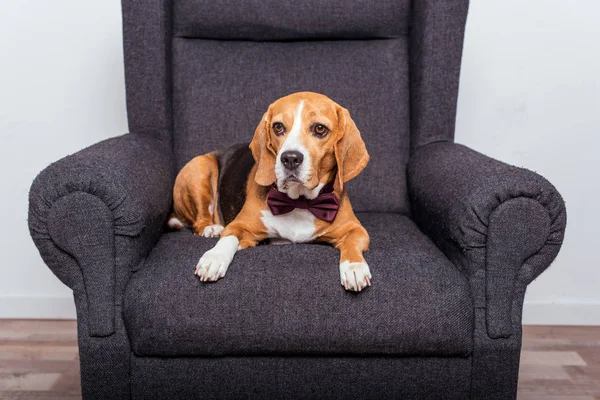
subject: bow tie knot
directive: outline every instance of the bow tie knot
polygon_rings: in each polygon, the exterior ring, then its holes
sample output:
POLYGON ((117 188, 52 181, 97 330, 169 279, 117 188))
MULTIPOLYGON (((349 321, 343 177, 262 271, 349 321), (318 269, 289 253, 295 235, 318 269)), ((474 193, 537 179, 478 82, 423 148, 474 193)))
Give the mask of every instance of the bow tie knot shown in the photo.
POLYGON ((312 199, 308 199, 304 196, 300 196, 296 199, 292 199, 286 194, 279 191, 274 187, 272 187, 267 197, 267 204, 273 215, 282 215, 291 212, 295 209, 306 209, 312 213, 315 217, 328 222, 332 222, 336 217, 339 207, 339 200, 333 192, 333 184, 331 183, 324 187, 316 198, 312 199))

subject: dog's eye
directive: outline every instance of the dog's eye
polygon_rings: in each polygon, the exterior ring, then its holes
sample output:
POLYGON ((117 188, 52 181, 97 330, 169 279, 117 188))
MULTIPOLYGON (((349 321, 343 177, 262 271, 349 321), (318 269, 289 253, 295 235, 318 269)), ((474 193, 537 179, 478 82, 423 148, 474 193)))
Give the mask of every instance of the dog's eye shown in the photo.
POLYGON ((273 124, 272 128, 274 132, 277 136, 280 136, 284 134, 285 132, 285 126, 281 123, 277 122, 273 124))
POLYGON ((329 133, 329 129, 325 126, 321 124, 315 124, 313 127, 313 131, 316 136, 321 138, 325 136, 329 133))

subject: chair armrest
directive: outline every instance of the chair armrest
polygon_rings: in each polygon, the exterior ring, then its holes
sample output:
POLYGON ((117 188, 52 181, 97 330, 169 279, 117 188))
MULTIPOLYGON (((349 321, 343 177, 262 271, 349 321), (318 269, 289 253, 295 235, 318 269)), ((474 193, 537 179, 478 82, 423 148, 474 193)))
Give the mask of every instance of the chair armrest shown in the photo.
POLYGON ((507 165, 461 145, 447 142, 438 142, 420 148, 410 159, 408 169, 409 194, 414 219, 420 227, 472 281, 483 280, 482 284, 475 284, 477 293, 473 293, 476 307, 485 307, 488 335, 493 338, 508 337, 512 332, 512 307, 514 295, 523 293, 526 286, 550 265, 556 256, 563 241, 566 222, 566 212, 564 202, 557 190, 544 178, 532 171, 507 165))
POLYGON ((43 170, 33 182, 29 196, 29 226, 31 235, 44 261, 60 280, 75 291, 85 294, 90 336, 106 336, 114 333, 115 305, 120 304, 123 290, 130 274, 149 252, 160 236, 171 206, 172 190, 175 174, 175 163, 169 146, 145 135, 129 134, 106 140, 60 160, 43 170))

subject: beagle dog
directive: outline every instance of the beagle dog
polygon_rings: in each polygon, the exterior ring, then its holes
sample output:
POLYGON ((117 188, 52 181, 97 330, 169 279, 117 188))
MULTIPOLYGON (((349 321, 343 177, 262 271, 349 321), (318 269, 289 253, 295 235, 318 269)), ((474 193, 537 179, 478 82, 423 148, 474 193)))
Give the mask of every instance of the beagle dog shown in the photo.
POLYGON ((300 91, 273 102, 264 114, 249 145, 238 145, 222 150, 195 157, 178 174, 174 187, 174 209, 167 225, 174 230, 190 226, 195 234, 207 237, 221 237, 216 245, 200 258, 194 273, 204 282, 212 282, 224 277, 235 253, 239 250, 255 246, 265 240, 299 243, 312 242, 326 242, 340 250, 340 281, 346 290, 359 292, 371 284, 371 273, 363 255, 369 245, 369 236, 356 217, 347 194, 345 184, 360 173, 368 163, 369 156, 359 131, 347 110, 322 94, 300 91))

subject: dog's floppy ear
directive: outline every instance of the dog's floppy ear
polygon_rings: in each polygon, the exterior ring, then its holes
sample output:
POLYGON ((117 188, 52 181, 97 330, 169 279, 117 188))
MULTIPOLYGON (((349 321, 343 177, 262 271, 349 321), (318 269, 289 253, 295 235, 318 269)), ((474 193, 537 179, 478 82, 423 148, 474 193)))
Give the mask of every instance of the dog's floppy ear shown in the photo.
POLYGON ((334 147, 335 156, 338 169, 336 185, 340 191, 343 189, 343 184, 357 176, 366 166, 370 157, 366 149, 365 143, 362 139, 359 131, 346 108, 339 106, 337 111, 339 128, 339 135, 336 140, 334 147))
POLYGON ((269 131, 270 109, 263 115, 257 127, 253 138, 249 146, 253 156, 257 164, 257 169, 255 177, 255 182, 262 186, 269 186, 274 183, 276 179, 275 172, 275 166, 276 154, 271 144, 269 131))

